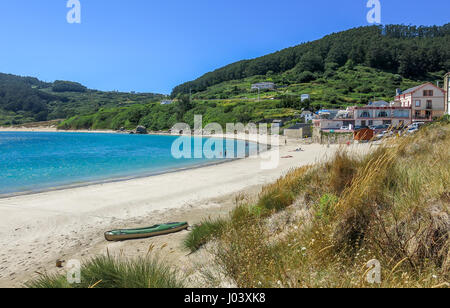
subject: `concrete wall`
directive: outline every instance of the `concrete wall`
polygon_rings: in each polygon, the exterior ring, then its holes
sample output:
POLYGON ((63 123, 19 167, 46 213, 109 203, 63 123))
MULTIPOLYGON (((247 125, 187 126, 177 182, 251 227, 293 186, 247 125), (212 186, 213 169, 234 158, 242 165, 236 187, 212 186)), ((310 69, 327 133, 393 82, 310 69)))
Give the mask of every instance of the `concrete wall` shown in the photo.
POLYGON ((310 137, 312 136, 312 127, 308 126, 309 127, 305 127, 298 129, 285 129, 284 132, 284 136, 289 137, 287 138, 300 139, 310 137))

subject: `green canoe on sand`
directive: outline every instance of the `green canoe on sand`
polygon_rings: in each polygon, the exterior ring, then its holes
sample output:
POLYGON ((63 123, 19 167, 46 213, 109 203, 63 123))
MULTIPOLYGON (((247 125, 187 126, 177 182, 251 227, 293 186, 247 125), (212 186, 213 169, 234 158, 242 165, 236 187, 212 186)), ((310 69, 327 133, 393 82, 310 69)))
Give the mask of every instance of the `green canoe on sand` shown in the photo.
POLYGON ((179 222, 175 223, 170 223, 157 225, 145 228, 135 229, 131 229, 117 230, 109 231, 105 233, 105 239, 108 241, 120 241, 132 239, 146 238, 156 236, 168 234, 178 232, 187 229, 189 226, 187 222, 179 222))

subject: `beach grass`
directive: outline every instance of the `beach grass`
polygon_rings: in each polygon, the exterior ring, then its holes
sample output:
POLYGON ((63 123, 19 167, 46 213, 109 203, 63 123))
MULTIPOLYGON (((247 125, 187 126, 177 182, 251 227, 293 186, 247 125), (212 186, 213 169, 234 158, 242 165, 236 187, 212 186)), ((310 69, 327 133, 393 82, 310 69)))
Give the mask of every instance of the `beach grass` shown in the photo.
POLYGON ((214 252, 216 264, 239 286, 244 288, 265 287, 449 287, 450 259, 449 247, 450 163, 450 125, 447 119, 423 128, 413 136, 391 138, 366 155, 351 154, 342 149, 328 162, 294 170, 273 184, 264 187, 257 205, 241 205, 231 212, 224 229, 215 240, 217 246, 214 252), (367 279, 371 269, 367 264, 372 260, 377 260, 381 267, 381 283, 370 283, 367 279))
POLYGON ((227 221, 221 218, 213 219, 208 218, 193 227, 191 232, 187 236, 184 241, 184 246, 192 252, 194 252, 201 248, 202 246, 215 237, 219 236, 224 229, 226 225, 227 221))
POLYGON ((65 275, 44 275, 26 284, 27 288, 180 288, 184 287, 184 280, 177 270, 163 263, 156 257, 147 257, 130 260, 108 256, 101 256, 92 259, 82 265, 81 272, 81 284, 69 284, 65 275))

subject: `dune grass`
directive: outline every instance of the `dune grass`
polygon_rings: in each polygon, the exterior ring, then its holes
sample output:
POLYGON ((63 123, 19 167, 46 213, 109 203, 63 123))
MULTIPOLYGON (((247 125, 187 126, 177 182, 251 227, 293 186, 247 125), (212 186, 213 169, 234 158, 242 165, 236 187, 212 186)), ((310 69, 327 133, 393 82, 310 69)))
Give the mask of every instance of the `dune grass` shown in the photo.
POLYGON ((366 156, 359 156, 340 151, 330 162, 294 170, 273 184, 264 187, 257 205, 239 205, 231 214, 225 228, 216 239, 217 247, 214 253, 216 261, 226 274, 241 287, 448 287, 450 266, 449 249, 450 160, 450 125, 447 120, 422 128, 415 136, 392 138, 366 156), (368 272, 367 263, 374 258, 381 263, 382 275, 382 284, 370 284, 365 280, 368 272))
POLYGON ((183 279, 177 270, 161 262, 155 257, 149 257, 130 260, 106 256, 101 256, 93 259, 82 265, 81 272, 81 284, 68 284, 66 276, 56 275, 43 275, 25 285, 30 288, 181 288, 185 286, 183 279))
POLYGON ((207 219, 203 221, 199 224, 193 227, 191 232, 187 236, 184 241, 184 246, 192 252, 196 251, 209 241, 215 237, 219 236, 225 227, 227 222, 225 219, 217 218, 219 219, 207 219))

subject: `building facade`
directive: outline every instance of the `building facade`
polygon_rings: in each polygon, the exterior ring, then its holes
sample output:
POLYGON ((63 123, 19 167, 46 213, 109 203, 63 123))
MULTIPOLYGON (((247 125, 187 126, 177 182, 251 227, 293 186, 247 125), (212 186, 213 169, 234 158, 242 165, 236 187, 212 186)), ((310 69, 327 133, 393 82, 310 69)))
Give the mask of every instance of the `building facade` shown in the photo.
POLYGON ((276 89, 276 87, 275 83, 271 82, 262 82, 260 83, 252 84, 251 89, 254 90, 263 90, 267 89, 272 90, 276 89))
POLYGON ((377 126, 386 125, 399 126, 408 125, 412 123, 411 114, 411 107, 398 107, 394 106, 382 107, 376 107, 369 105, 362 107, 353 107, 355 120, 355 125, 364 127, 367 126, 377 126))
POLYGON ((300 118, 303 118, 306 124, 307 123, 308 123, 314 119, 314 114, 310 111, 303 111, 300 116, 300 118))
POLYGON ((395 98, 396 105, 405 108, 411 108, 411 122, 431 121, 444 115, 446 109, 445 104, 445 91, 431 83, 427 83, 422 85, 409 89, 400 93, 395 98))
POLYGON ((309 94, 302 94, 301 97, 301 101, 304 102, 306 100, 310 100, 310 98, 311 98, 309 94))
POLYGON ((314 127, 319 128, 323 130, 340 130, 342 127, 351 128, 355 126, 355 123, 353 107, 350 107, 345 110, 320 110, 317 117, 313 121, 314 127))
POLYGON ((163 100, 159 103, 162 105, 169 105, 173 103, 173 100, 163 100))
POLYGON ((296 139, 303 138, 312 137, 313 132, 312 131, 312 126, 309 124, 298 123, 284 130, 284 136, 285 136, 289 138, 298 138, 296 139))

